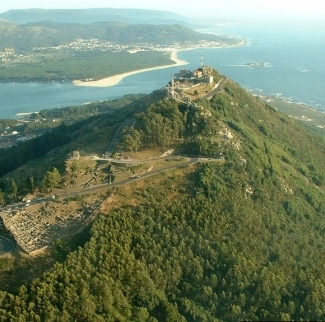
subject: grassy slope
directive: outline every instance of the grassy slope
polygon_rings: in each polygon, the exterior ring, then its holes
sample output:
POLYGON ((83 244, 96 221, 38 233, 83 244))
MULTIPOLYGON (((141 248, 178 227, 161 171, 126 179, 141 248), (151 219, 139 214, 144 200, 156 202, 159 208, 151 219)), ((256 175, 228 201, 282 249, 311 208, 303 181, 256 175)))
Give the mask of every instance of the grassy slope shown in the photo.
POLYGON ((325 137, 325 113, 317 110, 309 106, 300 104, 289 103, 284 100, 278 99, 272 99, 272 103, 271 101, 270 104, 278 109, 283 113, 286 114, 295 120, 300 121, 304 126, 308 128, 314 132, 319 134, 325 137))

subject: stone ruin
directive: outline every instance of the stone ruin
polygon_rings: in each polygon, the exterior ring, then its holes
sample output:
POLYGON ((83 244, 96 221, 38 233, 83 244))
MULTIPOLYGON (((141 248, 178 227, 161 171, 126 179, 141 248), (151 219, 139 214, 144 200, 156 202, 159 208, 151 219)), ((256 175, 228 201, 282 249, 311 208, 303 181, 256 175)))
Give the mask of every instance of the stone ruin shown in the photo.
POLYGON ((0 215, 6 228, 12 235, 15 239, 18 245, 27 253, 31 255, 39 253, 54 243, 54 241, 60 238, 72 235, 83 229, 92 219, 101 202, 98 200, 92 203, 81 205, 74 201, 70 202, 48 202, 19 209, 9 212, 2 212, 0 215))

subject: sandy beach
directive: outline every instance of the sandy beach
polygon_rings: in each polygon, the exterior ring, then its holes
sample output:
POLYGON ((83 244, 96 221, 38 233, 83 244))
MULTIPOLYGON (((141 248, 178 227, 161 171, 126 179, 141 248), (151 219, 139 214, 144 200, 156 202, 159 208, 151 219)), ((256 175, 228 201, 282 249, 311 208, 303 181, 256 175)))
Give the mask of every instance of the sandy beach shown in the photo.
POLYGON ((142 69, 124 73, 112 76, 102 79, 95 81, 87 81, 89 82, 77 80, 73 81, 73 84, 79 86, 100 87, 108 87, 113 86, 117 84, 126 77, 136 74, 149 71, 160 69, 167 68, 184 65, 188 64, 188 62, 179 59, 177 55, 178 52, 179 51, 175 50, 171 52, 171 56, 170 58, 176 63, 172 64, 159 66, 142 69))
POLYGON ((175 63, 173 64, 163 65, 159 66, 141 69, 112 76, 98 80, 94 81, 89 81, 73 80, 73 84, 77 86, 98 87, 108 87, 116 85, 122 80, 127 77, 132 75, 149 71, 156 70, 173 67, 178 66, 186 65, 189 63, 178 58, 178 52, 202 48, 226 48, 242 46, 245 44, 245 40, 242 39, 240 43, 232 46, 227 45, 223 46, 213 47, 197 47, 180 49, 171 51, 170 58, 175 63))

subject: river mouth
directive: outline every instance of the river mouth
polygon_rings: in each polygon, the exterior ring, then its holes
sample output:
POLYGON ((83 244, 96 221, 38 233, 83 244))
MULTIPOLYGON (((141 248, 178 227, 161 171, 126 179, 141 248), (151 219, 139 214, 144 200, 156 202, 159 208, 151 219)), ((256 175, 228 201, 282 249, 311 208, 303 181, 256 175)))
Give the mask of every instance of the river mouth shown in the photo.
POLYGON ((0 256, 1 256, 8 253, 12 252, 14 248, 14 243, 10 240, 1 236, 0 237, 0 256))

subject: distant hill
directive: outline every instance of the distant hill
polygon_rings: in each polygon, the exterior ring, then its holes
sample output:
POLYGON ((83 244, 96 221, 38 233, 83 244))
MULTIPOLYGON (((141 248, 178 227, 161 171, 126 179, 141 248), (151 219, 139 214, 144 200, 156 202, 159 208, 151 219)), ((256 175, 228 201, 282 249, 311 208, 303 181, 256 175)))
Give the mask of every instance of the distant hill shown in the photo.
POLYGON ((45 22, 31 23, 22 25, 6 22, 0 22, 0 50, 7 48, 13 48, 19 50, 29 50, 35 47, 40 47, 57 46, 61 44, 70 42, 80 38, 88 39, 93 38, 115 42, 123 44, 143 43, 158 44, 163 45, 176 42, 207 40, 219 40, 223 37, 199 33, 186 27, 179 25, 154 25, 146 24, 132 25, 120 22, 106 22, 89 24, 83 24, 61 23, 47 21, 45 22))
POLYGON ((14 26, 16 24, 13 22, 11 22, 4 19, 0 19, 0 28, 6 28, 14 26))
POLYGON ((15 22, 20 24, 43 21, 49 21, 65 23, 77 23, 86 24, 109 21, 118 21, 130 23, 174 24, 182 22, 183 23, 187 22, 187 19, 183 16, 171 12, 154 10, 130 9, 124 9, 104 8, 102 9, 33 9, 11 10, 0 15, 0 18, 15 22))
POLYGON ((169 55, 162 51, 157 51, 158 46, 169 47, 175 47, 175 43, 184 47, 195 46, 201 41, 209 41, 227 44, 237 44, 238 40, 216 35, 200 33, 184 26, 178 24, 170 25, 130 24, 122 22, 101 22, 89 24, 63 23, 48 21, 29 23, 22 25, 0 19, 0 82, 21 81, 45 81, 95 78, 97 79, 128 71, 149 67, 170 64, 169 55), (131 47, 136 47, 136 53, 128 51, 131 47), (80 45, 81 41, 85 45, 80 45))

